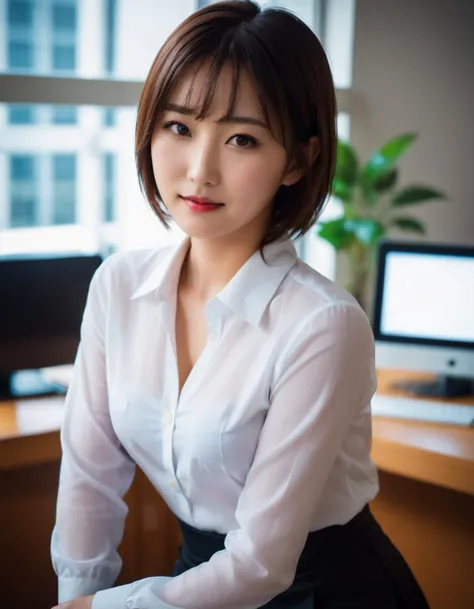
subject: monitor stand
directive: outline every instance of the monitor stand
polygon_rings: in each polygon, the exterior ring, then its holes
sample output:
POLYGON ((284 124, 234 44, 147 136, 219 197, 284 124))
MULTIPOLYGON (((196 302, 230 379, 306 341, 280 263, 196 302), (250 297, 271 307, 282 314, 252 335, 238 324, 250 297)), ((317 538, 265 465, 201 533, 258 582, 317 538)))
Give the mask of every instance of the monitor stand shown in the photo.
POLYGON ((43 373, 39 370, 23 370, 0 375, 0 399, 5 400, 14 400, 22 398, 51 395, 65 395, 68 388, 59 383, 46 379, 43 373))
POLYGON ((450 376, 448 375, 438 375, 436 379, 432 381, 402 381, 394 383, 394 388, 403 390, 418 396, 451 397, 469 396, 474 395, 474 379, 450 376))

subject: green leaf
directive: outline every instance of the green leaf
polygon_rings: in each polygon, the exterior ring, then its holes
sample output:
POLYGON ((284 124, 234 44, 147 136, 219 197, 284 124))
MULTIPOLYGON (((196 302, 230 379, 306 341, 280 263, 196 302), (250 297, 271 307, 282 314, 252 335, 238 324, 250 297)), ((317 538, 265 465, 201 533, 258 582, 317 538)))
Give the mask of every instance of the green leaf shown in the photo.
POLYGON ((419 234, 425 234, 426 230, 424 224, 418 220, 413 218, 403 217, 399 217, 391 220, 390 225, 395 226, 400 229, 405 231, 418 233, 419 234))
POLYGON ((335 173, 335 179, 336 179, 344 183, 348 187, 353 187, 357 179, 358 171, 358 162, 357 155, 353 147, 349 143, 338 140, 337 145, 337 153, 335 173))
POLYGON ((362 186, 362 200, 365 206, 371 207, 375 206, 379 199, 378 198, 377 193, 372 187, 366 186, 362 186))
POLYGON ((445 198, 444 192, 425 186, 410 186, 405 188, 395 195, 391 200, 391 206, 401 206, 422 203, 435 199, 441 199, 445 198))
POLYGON ((324 222, 318 222, 317 229, 319 236, 327 241, 337 250, 341 250, 349 247, 353 238, 352 234, 345 228, 345 223, 346 221, 343 217, 335 220, 324 222))
POLYGON ((366 246, 370 246, 374 244, 384 235, 385 231, 384 226, 379 221, 372 218, 358 218, 360 219, 348 220, 345 223, 345 228, 355 236, 359 242, 366 246))
POLYGON ((343 211, 344 211, 343 215, 346 220, 348 220, 353 219, 359 217, 358 211, 351 201, 351 202, 348 203, 344 202, 343 205, 343 211))
POLYGON ((334 197, 338 198, 344 202, 348 202, 348 203, 352 202, 353 194, 352 187, 349 186, 339 178, 335 177, 332 184, 331 193, 334 197))
POLYGON ((371 156, 362 171, 361 180, 363 184, 371 185, 378 181, 380 177, 393 167, 403 153, 405 153, 417 136, 418 134, 410 133, 398 136, 388 141, 377 151, 371 156))
POLYGON ((398 171, 396 168, 392 168, 377 178, 373 185, 374 190, 378 193, 382 193, 387 191, 391 189, 395 184, 397 180, 398 176, 398 171))
POLYGON ((379 200, 379 196, 392 188, 396 182, 398 175, 398 171, 395 167, 381 174, 372 184, 362 183, 362 192, 363 196, 362 199, 365 205, 369 207, 375 206, 379 200))

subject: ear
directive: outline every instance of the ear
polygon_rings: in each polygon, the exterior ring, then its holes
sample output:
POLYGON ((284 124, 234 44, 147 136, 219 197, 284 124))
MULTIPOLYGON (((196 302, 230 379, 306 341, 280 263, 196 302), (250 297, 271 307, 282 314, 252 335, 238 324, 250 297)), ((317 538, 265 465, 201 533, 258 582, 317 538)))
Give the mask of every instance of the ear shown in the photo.
POLYGON ((291 186, 297 183, 314 163, 319 155, 320 147, 319 138, 315 136, 312 136, 307 143, 299 146, 298 151, 298 157, 302 162, 296 164, 296 159, 291 163, 284 175, 281 184, 287 186, 291 186))

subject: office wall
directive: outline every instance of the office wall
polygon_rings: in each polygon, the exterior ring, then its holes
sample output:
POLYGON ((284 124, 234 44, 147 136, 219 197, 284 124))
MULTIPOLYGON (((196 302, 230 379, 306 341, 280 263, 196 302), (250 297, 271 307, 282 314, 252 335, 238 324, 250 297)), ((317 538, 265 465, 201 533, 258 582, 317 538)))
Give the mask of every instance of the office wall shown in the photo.
POLYGON ((450 199, 449 203, 431 203, 411 208, 413 212, 427 224, 429 240, 474 244, 474 157, 471 151, 474 144, 474 2, 459 0, 356 0, 355 44, 353 85, 355 100, 351 139, 364 158, 387 139, 402 132, 419 131, 419 138, 400 164, 402 183, 426 183, 446 191, 450 199))

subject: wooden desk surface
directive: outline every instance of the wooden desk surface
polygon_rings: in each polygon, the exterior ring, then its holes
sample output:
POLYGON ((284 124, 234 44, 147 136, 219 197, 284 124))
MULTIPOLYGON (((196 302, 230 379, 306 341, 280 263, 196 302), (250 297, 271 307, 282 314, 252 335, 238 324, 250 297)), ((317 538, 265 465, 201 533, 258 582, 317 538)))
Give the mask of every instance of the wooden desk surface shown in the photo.
MULTIPOLYGON (((470 428, 445 424, 411 421, 393 418, 373 417, 373 437, 372 456, 379 469, 395 474, 430 483, 447 488, 474 495, 474 428, 470 428)), ((403 391, 393 389, 392 382, 413 379, 429 380, 431 375, 404 371, 378 371, 378 390, 379 394, 406 395, 403 391)), ((474 404, 474 397, 450 398, 450 402, 470 405, 474 404)))
POLYGON ((0 401, 0 471, 33 465, 51 463, 60 459, 61 451, 59 433, 63 416, 64 396, 51 396, 42 398, 14 401, 0 401))
MULTIPOLYGON (((450 425, 373 417, 373 443, 372 456, 379 469, 399 475, 474 495, 474 429, 450 425)), ((0 402, 0 470, 58 461, 61 454, 59 434, 63 413, 64 397, 49 397, 15 402, 0 402)), ((411 378, 426 378, 430 376, 411 372, 378 371, 379 393, 397 394, 390 386, 395 380, 411 378)), ((474 405, 474 398, 461 398, 454 401, 474 405)))

